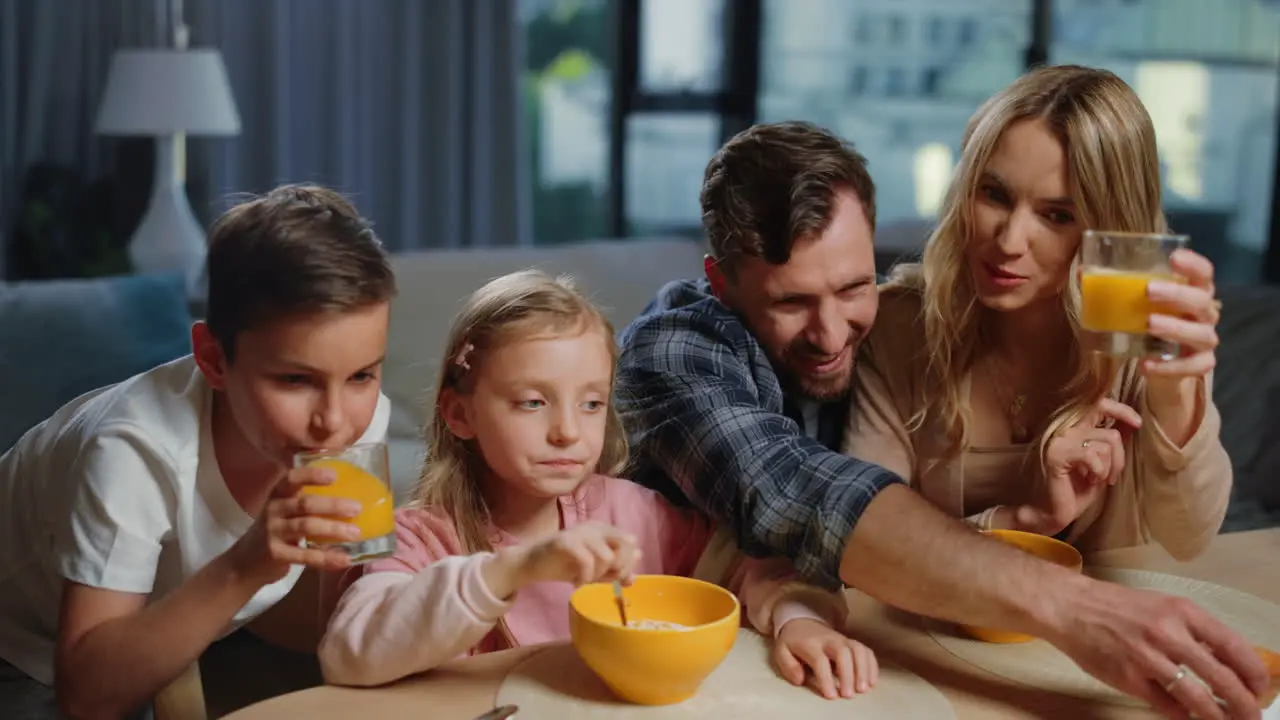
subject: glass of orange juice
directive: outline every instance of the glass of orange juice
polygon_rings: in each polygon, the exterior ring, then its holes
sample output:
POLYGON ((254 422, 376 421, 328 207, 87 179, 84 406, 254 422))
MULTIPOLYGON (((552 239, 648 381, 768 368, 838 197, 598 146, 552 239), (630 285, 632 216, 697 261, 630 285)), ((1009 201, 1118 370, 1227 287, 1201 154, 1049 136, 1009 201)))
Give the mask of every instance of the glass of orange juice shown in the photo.
POLYGON ((1178 345, 1148 334, 1149 315, 1174 312, 1148 300, 1147 288, 1150 281, 1186 282, 1184 278, 1174 274, 1169 263, 1173 251, 1188 246, 1189 236, 1183 235, 1115 232, 1088 230, 1084 234, 1080 250, 1081 325, 1093 335, 1095 349, 1122 357, 1158 356, 1167 359, 1178 356, 1178 345))
POLYGON ((304 486, 302 493, 351 499, 361 503, 361 513, 348 521, 361 529, 359 540, 349 541, 332 538, 308 538, 307 544, 318 547, 336 547, 346 552, 354 563, 363 563, 394 554, 395 544, 394 499, 389 480, 388 450, 384 442, 357 444, 341 450, 297 453, 294 458, 295 467, 319 467, 334 470, 337 476, 332 484, 321 486, 304 486))

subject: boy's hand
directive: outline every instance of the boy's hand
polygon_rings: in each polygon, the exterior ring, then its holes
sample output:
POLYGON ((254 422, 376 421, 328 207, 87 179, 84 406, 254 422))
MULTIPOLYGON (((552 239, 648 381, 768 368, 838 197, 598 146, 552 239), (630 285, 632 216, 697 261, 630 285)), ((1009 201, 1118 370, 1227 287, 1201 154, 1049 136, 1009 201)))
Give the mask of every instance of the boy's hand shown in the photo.
POLYGON ((631 584, 640 554, 634 536, 604 523, 588 522, 560 532, 528 548, 523 556, 518 573, 519 585, 549 581, 563 581, 580 585, 595 582, 610 582, 617 579, 626 584, 631 584))
POLYGON ((306 485, 328 485, 336 479, 331 469, 306 467, 291 469, 276 486, 262 513, 252 527, 229 551, 234 566, 245 576, 265 586, 284 577, 291 565, 298 564, 325 571, 340 570, 350 566, 350 557, 340 549, 312 548, 305 545, 305 538, 336 538, 346 540, 358 540, 361 533, 358 527, 340 519, 355 517, 360 511, 360 504, 354 500, 298 493, 306 485))
POLYGON ((824 698, 848 697, 870 690, 878 680, 879 668, 874 652, 869 648, 837 631, 824 623, 806 618, 797 618, 786 623, 779 632, 772 651, 775 663, 781 675, 795 686, 803 685, 806 681, 806 668, 811 671, 815 688, 824 698))

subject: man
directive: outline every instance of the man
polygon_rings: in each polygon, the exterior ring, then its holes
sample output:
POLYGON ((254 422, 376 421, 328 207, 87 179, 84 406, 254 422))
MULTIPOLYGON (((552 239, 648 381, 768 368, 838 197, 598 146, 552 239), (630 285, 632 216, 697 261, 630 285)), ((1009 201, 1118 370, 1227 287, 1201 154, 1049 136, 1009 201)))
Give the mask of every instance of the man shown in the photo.
POLYGON ((838 453, 857 345, 875 320, 878 303, 872 241, 875 216, 874 187, 862 155, 825 131, 800 122, 754 126, 730 140, 708 164, 702 194, 703 221, 712 251, 705 264, 705 280, 670 283, 623 333, 616 398, 633 440, 636 480, 701 508, 731 531, 746 554, 789 556, 806 577, 829 586, 848 584, 901 609, 940 619, 1027 632, 1048 640, 1101 680, 1149 702, 1169 716, 1224 717, 1205 688, 1179 681, 1183 664, 1210 683, 1233 717, 1259 718, 1256 696, 1265 689, 1265 671, 1246 643, 1198 607, 1184 600, 1097 582, 978 535, 959 520, 945 516, 885 469, 838 453))

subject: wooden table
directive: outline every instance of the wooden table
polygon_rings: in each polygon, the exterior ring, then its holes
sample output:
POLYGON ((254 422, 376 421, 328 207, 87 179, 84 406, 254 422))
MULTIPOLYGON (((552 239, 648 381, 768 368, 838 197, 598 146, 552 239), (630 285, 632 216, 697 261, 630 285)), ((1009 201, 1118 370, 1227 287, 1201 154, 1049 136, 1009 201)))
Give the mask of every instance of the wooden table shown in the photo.
MULTIPOLYGON (((950 654, 923 631, 918 618, 887 607, 858 592, 850 591, 851 633, 873 647, 883 657, 904 666, 938 687, 953 705, 958 718, 1059 718, 1074 720, 1153 718, 1155 713, 1133 708, 1108 705, 1038 691, 1006 680, 972 666, 950 654)), ((314 720, 372 717, 388 720, 406 719, 469 720, 491 708, 501 681, 512 667, 538 650, 536 646, 455 661, 432 672, 377 689, 319 687, 284 695, 229 714, 226 720, 272 720, 302 716, 314 720)), ((1144 569, 1200 579, 1232 587, 1280 604, 1280 528, 1219 536, 1202 556, 1188 563, 1178 563, 1156 547, 1108 551, 1088 558, 1091 565, 1144 569)))

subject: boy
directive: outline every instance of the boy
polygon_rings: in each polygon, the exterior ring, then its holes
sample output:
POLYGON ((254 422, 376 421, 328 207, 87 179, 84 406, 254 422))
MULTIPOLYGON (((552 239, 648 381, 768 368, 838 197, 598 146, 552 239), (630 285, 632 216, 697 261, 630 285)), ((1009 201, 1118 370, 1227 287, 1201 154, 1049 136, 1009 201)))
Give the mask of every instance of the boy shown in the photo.
POLYGON ((355 515, 349 501, 296 494, 302 486, 332 481, 324 471, 290 470, 296 451, 384 440, 390 407, 379 386, 394 280, 385 252, 367 222, 339 194, 317 187, 286 186, 231 209, 209 231, 207 321, 192 325, 193 354, 80 397, 28 432, 0 460, 0 717, 119 717, 148 712, 150 699, 200 656, 211 642, 252 619, 287 595, 304 567, 339 570, 349 563, 340 552, 304 548, 306 535, 342 535, 350 525, 329 518, 355 515))

